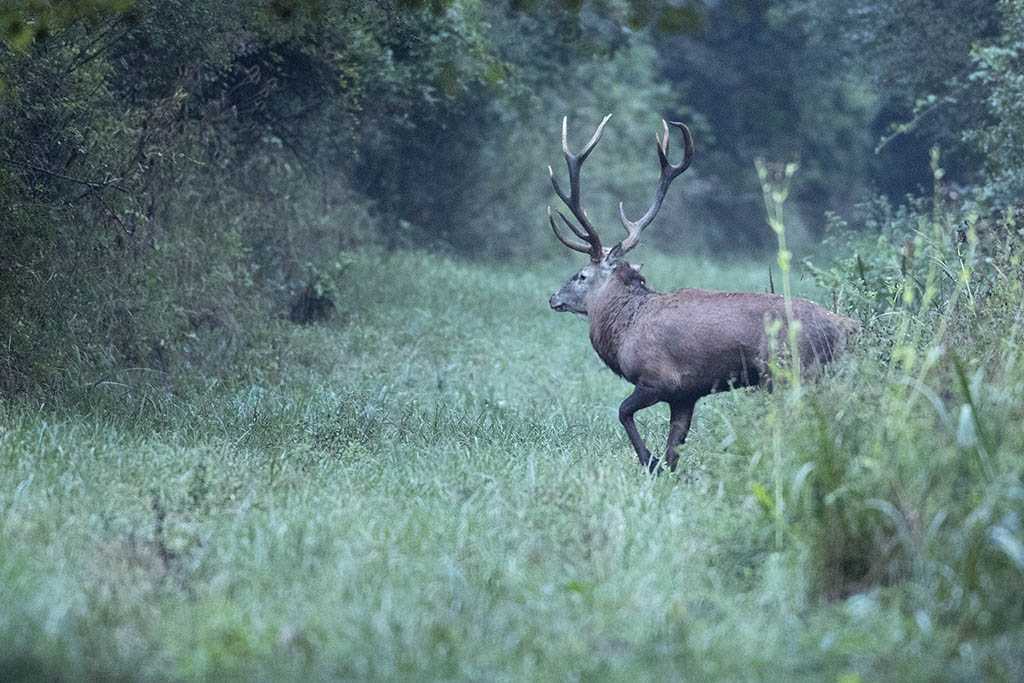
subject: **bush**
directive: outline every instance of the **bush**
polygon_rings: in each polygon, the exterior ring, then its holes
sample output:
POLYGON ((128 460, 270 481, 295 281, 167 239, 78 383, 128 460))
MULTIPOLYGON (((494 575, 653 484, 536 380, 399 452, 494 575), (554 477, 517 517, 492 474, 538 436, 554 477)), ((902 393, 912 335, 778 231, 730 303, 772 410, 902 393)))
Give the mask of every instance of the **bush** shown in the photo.
MULTIPOLYGON (((656 176, 652 160, 638 161, 667 93, 653 85, 653 53, 643 36, 594 35, 587 30, 605 21, 587 9, 513 9, 470 1, 397 9, 384 0, 331 9, 314 2, 177 5, 148 0, 133 4, 99 2, 74 14, 12 10, 11 21, 47 28, 28 35, 14 30, 0 49, 0 199, 3 203, 0 323, 11 332, 0 343, 0 389, 15 392, 42 385, 55 390, 111 378, 127 367, 173 376, 183 370, 215 371, 245 344, 246 331, 268 316, 285 316, 297 291, 311 284, 302 267, 326 270, 340 252, 358 247, 445 247, 473 255, 532 256, 558 247, 545 228, 543 208, 551 199, 543 166, 559 162, 556 109, 572 116, 575 134, 610 109, 619 115, 601 162, 588 169, 587 197, 647 197, 656 176), (593 96, 586 92, 594 81, 608 84, 593 96)), ((592 204, 614 223, 614 202, 610 199, 592 204)))
POLYGON ((827 268, 811 267, 820 285, 839 292, 837 298, 860 318, 864 330, 858 347, 837 372, 814 388, 794 386, 771 398, 770 431, 753 461, 750 484, 763 543, 795 549, 806 565, 813 597, 832 601, 898 584, 902 610, 925 632, 941 623, 955 634, 954 648, 1011 631, 1024 615, 1024 525, 1024 464, 1020 459, 1024 441, 1019 425, 1024 423, 1024 368, 1020 333, 1024 325, 1020 244, 1013 211, 990 223, 947 201, 938 191, 934 203, 912 202, 898 209, 881 200, 863 207, 864 229, 853 232, 835 221, 829 242, 834 264, 827 268))

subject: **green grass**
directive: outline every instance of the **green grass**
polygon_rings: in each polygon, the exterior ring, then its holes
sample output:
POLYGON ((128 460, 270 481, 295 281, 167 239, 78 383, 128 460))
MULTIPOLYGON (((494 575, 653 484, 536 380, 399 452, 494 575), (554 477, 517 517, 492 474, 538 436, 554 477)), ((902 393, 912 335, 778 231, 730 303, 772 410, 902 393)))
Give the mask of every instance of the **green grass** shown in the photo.
MULTIPOLYGON (((968 385, 976 373, 999 380, 959 387, 952 370, 919 378, 936 400, 920 399, 879 359, 884 333, 869 326, 860 347, 823 382, 803 388, 803 395, 739 391, 702 400, 677 473, 653 478, 639 467, 615 415, 631 387, 604 368, 590 347, 584 322, 547 310, 546 298, 576 267, 567 261, 532 267, 475 265, 419 254, 361 255, 339 282, 339 313, 329 325, 300 328, 276 320, 248 333, 248 346, 231 370, 216 378, 175 381, 138 370, 88 383, 51 405, 27 397, 0 405, 0 680, 395 680, 910 680, 1012 678, 1024 671, 1022 511, 1022 363, 1010 334, 966 369, 968 385), (782 459, 772 463, 773 435, 782 430, 782 459)), ((657 289, 691 286, 764 291, 768 265, 730 265, 655 257, 643 271, 657 289)), ((667 410, 640 413, 641 429, 655 447, 667 434, 667 410)), ((828 299, 798 278, 795 293, 828 299)))

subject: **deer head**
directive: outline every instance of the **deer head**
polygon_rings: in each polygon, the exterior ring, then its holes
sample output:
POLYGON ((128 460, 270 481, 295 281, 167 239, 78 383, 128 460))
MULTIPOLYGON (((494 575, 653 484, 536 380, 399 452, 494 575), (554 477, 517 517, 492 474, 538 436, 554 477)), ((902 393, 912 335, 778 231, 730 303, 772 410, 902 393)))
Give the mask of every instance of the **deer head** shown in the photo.
POLYGON ((550 165, 548 169, 555 192, 566 205, 579 224, 575 224, 558 209, 556 213, 575 238, 564 235, 548 206, 548 219, 557 238, 568 248, 590 255, 590 262, 565 283, 548 301, 552 309, 562 312, 571 312, 583 318, 587 317, 587 302, 597 296, 616 268, 624 265, 639 271, 639 267, 627 264, 623 256, 638 245, 642 232, 653 220, 660 209, 670 184, 689 167, 693 156, 693 141, 689 130, 683 123, 671 122, 682 131, 684 142, 684 158, 680 164, 674 165, 668 161, 669 143, 668 124, 663 121, 663 136, 656 136, 661 172, 660 180, 654 200, 645 214, 635 222, 628 220, 620 201, 620 219, 628 235, 611 249, 603 248, 597 232, 580 203, 580 170, 583 163, 596 146, 611 115, 604 118, 591 138, 578 155, 569 151, 567 140, 567 116, 562 121, 562 149, 568 166, 570 191, 568 195, 563 192, 550 165))

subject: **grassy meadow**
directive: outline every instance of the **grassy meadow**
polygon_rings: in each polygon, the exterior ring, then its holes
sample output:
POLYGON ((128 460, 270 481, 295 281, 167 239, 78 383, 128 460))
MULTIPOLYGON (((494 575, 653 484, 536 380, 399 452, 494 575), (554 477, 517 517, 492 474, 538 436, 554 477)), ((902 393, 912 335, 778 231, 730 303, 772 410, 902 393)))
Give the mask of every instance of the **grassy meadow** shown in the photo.
MULTIPOLYGON (((359 254, 337 280, 337 314, 326 324, 299 327, 280 319, 248 332, 245 349, 228 371, 206 379, 174 380, 141 368, 89 383, 55 403, 23 398, 0 402, 0 680, 340 680, 1020 680, 1024 675, 1024 463, 1024 372, 1019 301, 995 316, 960 322, 953 313, 864 315, 862 340, 825 380, 775 392, 737 391, 702 399, 676 473, 653 477, 642 470, 615 416, 631 387, 605 369, 590 347, 584 322, 548 310, 547 298, 576 267, 568 260, 531 266, 474 264, 413 252, 359 254), (989 341, 949 346, 967 328, 989 341)), ((641 254, 650 284, 663 290, 686 286, 765 291, 768 262, 719 263, 641 254)), ((667 408, 640 412, 637 421, 655 453, 667 433, 667 408)), ((831 306, 831 296, 796 269, 793 290, 831 306)))
MULTIPOLYGON (((0 0, 0 683, 103 681, 623 681, 907 682, 1024 680, 1024 0, 771 0, 506 0, 0 0), (614 224, 620 211, 651 227, 631 255, 656 290, 691 287, 801 295, 860 322, 859 339, 816 381, 773 363, 772 392, 744 388, 700 399, 677 471, 654 476, 639 466, 617 414, 633 387, 606 368, 592 349, 584 321, 549 310, 548 299, 583 263, 549 233, 544 206, 614 224)), ((662 456, 670 411, 661 404, 636 415, 651 451, 662 456)))

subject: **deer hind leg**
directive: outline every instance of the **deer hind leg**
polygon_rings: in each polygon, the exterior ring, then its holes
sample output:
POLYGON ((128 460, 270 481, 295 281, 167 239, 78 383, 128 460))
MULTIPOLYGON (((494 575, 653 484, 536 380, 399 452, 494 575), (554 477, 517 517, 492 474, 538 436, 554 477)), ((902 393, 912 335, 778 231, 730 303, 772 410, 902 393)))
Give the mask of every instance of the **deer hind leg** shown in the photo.
POLYGON ((684 443, 690 427, 696 399, 687 398, 670 402, 670 426, 665 459, 671 471, 675 471, 679 455, 677 450, 680 445, 684 443))
POLYGON ((635 412, 651 406, 663 400, 662 393, 648 387, 637 386, 632 394, 623 401, 619 408, 619 418, 638 456, 640 463, 651 471, 655 471, 658 466, 658 460, 652 457, 636 427, 633 416, 635 412))

